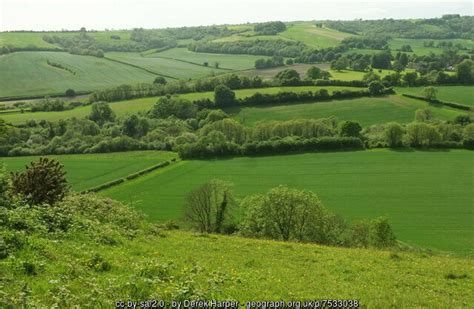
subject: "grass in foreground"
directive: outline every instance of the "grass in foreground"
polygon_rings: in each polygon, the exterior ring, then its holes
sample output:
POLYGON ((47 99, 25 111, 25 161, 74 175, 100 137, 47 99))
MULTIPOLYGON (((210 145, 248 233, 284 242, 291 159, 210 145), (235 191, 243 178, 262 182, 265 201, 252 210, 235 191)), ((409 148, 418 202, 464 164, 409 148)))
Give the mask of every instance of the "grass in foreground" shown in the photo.
POLYGON ((129 300, 164 299, 168 300, 201 299, 237 300, 243 303, 256 300, 357 299, 362 307, 377 308, 396 306, 405 308, 426 307, 432 308, 467 307, 474 302, 473 260, 467 259, 412 253, 326 247, 317 245, 246 239, 237 237, 201 235, 175 231, 161 232, 159 236, 141 235, 132 240, 115 236, 119 243, 115 245, 106 245, 77 236, 52 242, 39 237, 30 237, 29 246, 17 253, 15 259, 0 260, 0 286, 2 290, 0 300, 32 305, 70 307, 80 304, 85 307, 113 307, 118 300, 129 300), (37 266, 37 275, 26 275, 22 270, 26 262, 37 266), (111 267, 107 270, 101 270, 104 264, 111 267), (26 283, 28 293, 24 293, 26 283))
MULTIPOLYGON (((67 172, 67 178, 73 190, 80 191, 120 178, 167 160, 176 157, 176 154, 171 152, 151 151, 137 151, 137 152, 97 154, 64 155, 46 156, 57 160, 64 165, 67 172)), ((32 161, 38 160, 38 156, 30 157, 6 157, 0 158, 0 162, 6 164, 8 171, 23 170, 26 164, 27 165, 32 161)))
POLYGON ((472 255, 474 246, 474 235, 472 227, 472 201, 474 193, 473 188, 472 151, 462 150, 440 151, 405 151, 372 150, 368 151, 329 153, 313 153, 264 157, 246 157, 215 160, 202 160, 184 161, 103 192, 102 194, 132 205, 149 215, 152 220, 182 219, 182 207, 185 195, 198 186, 214 178, 230 181, 234 183, 237 197, 241 198, 250 194, 264 192, 273 187, 282 184, 297 188, 310 190, 318 194, 327 208, 349 219, 366 219, 387 215, 398 239, 413 245, 472 255))

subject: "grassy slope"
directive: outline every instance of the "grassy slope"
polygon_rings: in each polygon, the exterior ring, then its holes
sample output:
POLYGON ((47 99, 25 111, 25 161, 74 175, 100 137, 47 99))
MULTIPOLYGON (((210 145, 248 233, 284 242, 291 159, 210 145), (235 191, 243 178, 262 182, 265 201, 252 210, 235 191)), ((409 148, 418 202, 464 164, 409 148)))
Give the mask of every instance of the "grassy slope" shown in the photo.
POLYGON ((353 35, 326 28, 319 28, 315 26, 313 22, 304 22, 302 23, 296 23, 289 25, 287 30, 283 32, 278 34, 279 36, 297 41, 300 41, 311 47, 318 48, 325 48, 337 46, 343 39, 353 35))
MULTIPOLYGON (((438 91, 437 98, 443 101, 459 103, 465 105, 474 106, 474 86, 434 86, 438 91)), ((403 93, 415 95, 423 95, 422 91, 425 87, 397 87, 396 90, 399 93, 403 93)))
POLYGON ((148 299, 173 298, 187 299, 189 294, 222 300, 233 299, 243 302, 255 300, 358 299, 362 307, 374 308, 399 307, 408 308, 425 307, 429 308, 468 307, 474 302, 473 260, 469 259, 412 253, 336 248, 308 244, 288 243, 223 236, 202 236, 184 232, 172 231, 160 236, 141 236, 133 240, 123 239, 121 244, 113 246, 101 245, 96 242, 72 238, 54 242, 37 239, 31 241, 42 253, 33 258, 31 251, 24 249, 17 254, 17 261, 30 261, 44 265, 36 276, 28 276, 17 270, 21 268, 13 259, 0 261, 1 276, 6 284, 0 283, 5 294, 19 301, 22 297, 22 287, 26 282, 31 292, 26 298, 49 308, 54 302, 69 301, 69 305, 80 304, 86 307, 110 307, 119 299, 136 301, 148 299), (99 254, 113 266, 109 272, 96 272, 85 266, 95 252, 99 254), (448 274, 467 275, 464 279, 446 279, 448 274), (146 274, 154 275, 146 278, 146 274))
POLYGON ((236 70, 249 69, 254 67, 256 60, 262 58, 267 58, 263 56, 243 55, 215 54, 207 53, 197 53, 190 51, 186 48, 173 48, 165 51, 153 54, 147 55, 147 57, 163 57, 176 59, 195 63, 201 66, 204 62, 208 62, 209 66, 213 67, 216 62, 218 62, 220 68, 223 68, 236 70))
POLYGON ((226 72, 228 71, 188 63, 174 60, 155 57, 145 57, 137 53, 111 52, 106 54, 107 58, 118 60, 127 63, 144 68, 153 72, 179 79, 180 78, 194 78, 201 77, 221 72, 226 72))
POLYGON ((367 126, 379 123, 384 123, 392 121, 403 123, 414 121, 415 111, 420 108, 427 108, 431 110, 435 118, 447 120, 452 120, 458 115, 466 112, 444 107, 436 106, 431 106, 425 102, 396 95, 378 98, 361 98, 355 99, 313 103, 311 104, 298 104, 260 107, 246 107, 239 109, 232 109, 228 111, 236 118, 240 120, 247 125, 252 125, 260 121, 283 120, 302 118, 322 118, 334 116, 341 120, 355 120, 361 123, 362 126, 367 126))
POLYGON ((54 93, 64 93, 65 89, 72 88, 77 91, 93 90, 109 86, 114 86, 125 83, 152 82, 155 76, 142 70, 96 57, 72 55, 67 53, 57 52, 19 52, 0 57, 0 97, 11 96, 44 95, 54 93), (61 64, 73 70, 76 74, 70 72, 47 64, 47 60, 61 64))
POLYGON ((28 33, 0 32, 0 47, 7 46, 12 46, 18 48, 25 48, 29 46, 33 45, 38 48, 55 48, 62 49, 54 44, 46 43, 42 38, 45 33, 28 33))
POLYGON ((384 215, 388 216, 398 238, 411 244, 467 254, 473 254, 474 242, 474 234, 472 229, 473 169, 473 152, 464 150, 399 152, 386 150, 373 150, 369 151, 329 153, 314 153, 268 157, 242 158, 203 161, 197 160, 180 162, 167 169, 158 171, 128 183, 103 192, 104 196, 109 196, 126 203, 130 203, 156 220, 181 219, 184 196, 191 190, 209 179, 216 178, 232 181, 235 185, 236 194, 240 198, 253 193, 263 192, 274 186, 285 184, 295 187, 308 189, 317 193, 328 208, 350 219, 361 219, 384 215))
MULTIPOLYGON (((2 115, 3 119, 14 124, 23 123, 30 119, 56 121, 60 119, 64 119, 74 117, 86 117, 90 112, 91 106, 85 106, 70 110, 59 112, 38 112, 32 113, 28 112, 22 113, 11 113, 2 115)), ((110 105, 117 115, 122 116, 128 114, 136 113, 142 111, 148 111, 158 99, 158 97, 151 97, 147 98, 142 98, 110 103, 110 105)), ((306 86, 302 87, 277 87, 254 89, 248 89, 236 90, 236 96, 241 98, 251 95, 256 92, 265 93, 276 93, 280 91, 292 91, 296 92, 305 91, 312 91, 323 88, 330 91, 332 90, 351 89, 347 87, 315 87, 306 86)), ((192 93, 180 95, 183 97, 192 100, 203 98, 213 98, 213 92, 203 92, 201 93, 192 93)), ((356 88, 358 91, 360 88, 356 88)))
MULTIPOLYGON (((93 187, 109 181, 117 179, 172 158, 176 157, 176 154, 169 152, 147 151, 135 152, 99 154, 64 155, 56 156, 47 156, 58 160, 64 165, 67 171, 67 178, 74 190, 79 191, 93 187)), ((0 163, 5 163, 8 171, 21 170, 30 162, 38 159, 38 157, 5 157, 0 159, 0 163)))

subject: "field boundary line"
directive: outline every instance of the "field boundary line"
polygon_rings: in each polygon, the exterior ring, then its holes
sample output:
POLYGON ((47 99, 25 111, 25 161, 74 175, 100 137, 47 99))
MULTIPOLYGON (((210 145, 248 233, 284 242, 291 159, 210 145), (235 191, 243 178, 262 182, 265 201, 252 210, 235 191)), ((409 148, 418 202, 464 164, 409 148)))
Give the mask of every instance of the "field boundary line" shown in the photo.
POLYGON ((437 99, 431 100, 421 96, 414 95, 403 93, 402 96, 415 99, 422 100, 432 104, 438 104, 442 105, 461 110, 470 111, 474 111, 473 107, 454 102, 443 101, 437 99))
POLYGON ((160 73, 155 72, 151 70, 129 63, 119 60, 107 57, 108 56, 104 56, 103 60, 104 59, 115 62, 130 66, 147 72, 158 76, 161 76, 176 80, 178 80, 178 78, 160 73))
POLYGON ((228 68, 222 67, 215 68, 194 62, 180 59, 175 58, 171 57, 162 56, 150 57, 142 56, 145 58, 159 58, 164 59, 177 61, 194 65, 211 69, 223 70, 232 71, 236 71, 236 70, 228 68))
POLYGON ((169 160, 163 161, 157 164, 147 168, 120 178, 113 180, 85 190, 84 190, 79 193, 87 193, 94 192, 96 193, 104 190, 109 189, 125 182, 133 180, 150 173, 158 169, 160 169, 170 165, 178 161, 179 161, 178 157, 169 160))

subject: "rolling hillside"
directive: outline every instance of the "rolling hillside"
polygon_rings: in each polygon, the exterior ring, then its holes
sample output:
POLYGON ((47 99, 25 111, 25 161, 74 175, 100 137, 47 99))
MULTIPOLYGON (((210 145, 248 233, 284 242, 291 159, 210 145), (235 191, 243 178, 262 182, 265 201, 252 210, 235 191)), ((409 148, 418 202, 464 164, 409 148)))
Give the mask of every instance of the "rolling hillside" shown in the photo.
POLYGON ((73 55, 62 52, 17 52, 11 54, 0 56, 0 97, 40 96, 50 94, 62 94, 69 88, 79 91, 88 91, 128 83, 152 82, 156 75, 139 69, 104 59, 88 56, 73 55), (47 61, 60 65, 66 69, 51 65, 47 61))

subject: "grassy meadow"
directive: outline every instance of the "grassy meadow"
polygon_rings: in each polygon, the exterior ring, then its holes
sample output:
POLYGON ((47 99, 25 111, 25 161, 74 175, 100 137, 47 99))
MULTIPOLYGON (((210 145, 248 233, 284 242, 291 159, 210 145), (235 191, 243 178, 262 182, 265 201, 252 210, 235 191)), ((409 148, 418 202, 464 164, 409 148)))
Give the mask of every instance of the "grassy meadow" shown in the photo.
MULTIPOLYGON (((57 160, 64 165, 67 172, 67 178, 73 190, 80 191, 120 178, 170 159, 175 158, 177 155, 171 152, 149 151, 136 151, 138 152, 117 153, 95 154, 62 155, 46 156, 57 160)), ((6 157, 0 158, 0 162, 5 164, 8 171, 23 170, 30 162, 38 159, 37 156, 27 156, 23 157, 6 157)))
POLYGON ((155 75, 136 68, 96 57, 74 55, 62 52, 17 52, 0 57, 0 97, 29 96, 63 93, 69 88, 79 91, 88 91, 128 83, 152 82, 155 75), (67 67, 71 71, 48 65, 47 60, 67 67))
POLYGON ((247 125, 253 125, 259 122, 276 120, 277 121, 302 118, 312 119, 323 118, 334 116, 341 120, 357 120, 363 127, 375 124, 394 121, 402 123, 407 123, 414 120, 416 110, 422 108, 427 108, 431 110, 434 117, 438 119, 447 120, 452 120, 458 115, 467 113, 451 108, 436 106, 432 106, 425 102, 396 95, 391 96, 372 98, 362 98, 343 100, 335 100, 326 102, 306 103, 286 105, 267 106, 257 107, 257 106, 228 109, 228 112, 235 118, 247 125))
POLYGON ((107 245, 80 235, 52 241, 37 236, 29 237, 29 246, 15 253, 18 260, 42 266, 34 277, 19 271, 21 264, 10 259, 0 261, 0 272, 4 283, 0 282, 3 299, 21 303, 34 304, 38 307, 54 307, 54 303, 66 308, 79 303, 85 307, 112 307, 118 299, 188 299, 192 294, 202 299, 231 299, 241 301, 241 308, 248 300, 358 299, 361 308, 385 308, 389 307, 418 308, 468 308, 474 301, 472 291, 474 287, 474 264, 472 259, 410 252, 394 252, 378 250, 338 248, 307 244, 248 239, 237 237, 196 234, 178 231, 166 231, 156 235, 143 232, 131 238, 113 236, 120 242, 115 245, 107 245), (98 271, 88 266, 95 255, 110 265, 110 270, 98 271), (31 247, 40 248, 41 254, 33 255, 31 247), (27 284, 29 293, 25 297, 22 289, 27 284))
POLYGON ((214 160, 201 160, 183 161, 125 184, 102 192, 103 195, 128 203, 149 215, 151 219, 161 221, 172 219, 178 220, 182 218, 182 207, 186 193, 207 181, 216 178, 233 182, 236 195, 241 198, 249 194, 264 192, 270 188, 282 184, 315 192, 329 209, 349 219, 364 219, 387 215, 398 238, 410 244, 446 251, 453 251, 464 254, 474 254, 474 234, 472 229, 473 169, 473 152, 465 150, 437 151, 405 151, 371 150, 369 151, 329 153, 315 153, 262 157, 245 157, 214 160))

